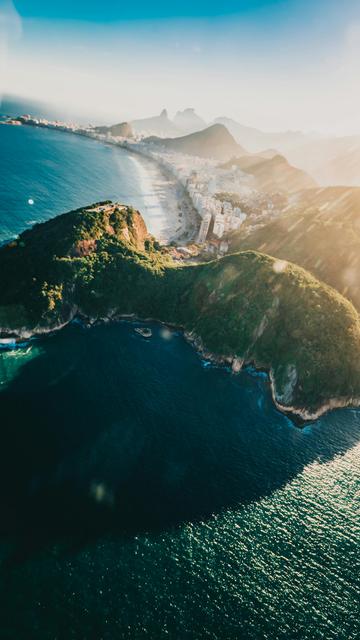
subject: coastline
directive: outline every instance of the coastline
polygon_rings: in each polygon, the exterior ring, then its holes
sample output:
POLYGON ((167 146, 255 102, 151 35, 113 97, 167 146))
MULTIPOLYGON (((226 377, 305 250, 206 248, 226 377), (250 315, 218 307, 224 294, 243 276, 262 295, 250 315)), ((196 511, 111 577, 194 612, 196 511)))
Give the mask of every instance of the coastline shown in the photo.
POLYGON ((198 232, 198 225, 197 214, 193 208, 186 190, 175 177, 153 158, 149 158, 136 151, 120 145, 121 149, 129 152, 129 156, 134 163, 143 190, 144 208, 142 214, 148 227, 152 227, 152 233, 160 243, 167 245, 173 242, 180 243, 187 243, 193 241, 198 232), (157 222, 156 217, 151 211, 156 208, 161 208, 164 213, 163 221, 157 222))
POLYGON ((330 398, 323 404, 314 410, 304 407, 298 407, 294 405, 285 405, 279 400, 272 368, 251 360, 242 359, 235 355, 223 356, 217 355, 207 350, 202 341, 201 337, 188 331, 181 325, 161 321, 156 318, 142 318, 134 314, 118 314, 115 310, 104 317, 94 318, 84 316, 78 308, 72 308, 68 319, 52 326, 38 326, 30 330, 24 327, 16 331, 0 327, 0 335, 10 336, 19 341, 29 340, 37 337, 50 335, 64 328, 78 319, 86 329, 95 325, 110 322, 117 323, 125 320, 132 323, 139 322, 143 323, 152 322, 181 332, 185 340, 199 356, 213 363, 218 366, 230 369, 233 375, 246 371, 246 367, 252 366, 256 372, 262 372, 266 374, 274 406, 281 413, 288 416, 297 427, 301 427, 318 419, 330 411, 337 409, 360 407, 360 398, 330 398))
POLYGON ((202 357, 213 362, 219 366, 230 366, 233 374, 239 373, 249 366, 254 367, 255 371, 266 373, 271 392, 272 400, 277 410, 284 414, 289 416, 298 427, 304 424, 315 421, 331 410, 350 407, 356 408, 360 407, 360 398, 331 398, 325 403, 315 410, 311 410, 305 407, 298 407, 291 405, 284 405, 279 400, 272 368, 259 363, 253 360, 244 360, 235 355, 231 356, 218 356, 208 351, 204 346, 200 337, 182 330, 185 338, 202 357))
MULTIPOLYGON (((196 240, 200 226, 201 219, 198 213, 194 208, 187 190, 173 173, 154 157, 146 155, 139 150, 130 146, 126 143, 112 142, 78 132, 74 131, 73 133, 94 140, 99 143, 108 146, 117 147, 128 152, 130 157, 138 164, 138 172, 140 167, 146 171, 145 183, 152 178, 152 186, 156 188, 159 183, 159 177, 162 183, 162 187, 157 195, 161 207, 166 213, 165 220, 170 212, 175 229, 168 225, 161 230, 159 236, 155 238, 164 244, 170 244, 171 242, 182 243, 189 243, 196 240)), ((150 199, 149 208, 153 206, 150 199)), ((140 180, 141 178, 141 168, 140 170, 140 180)), ((52 127, 46 127, 52 130, 52 127)))
MULTIPOLYGON (((116 147, 126 152, 136 165, 136 170, 142 189, 141 197, 144 201, 145 217, 148 217, 147 223, 149 227, 156 227, 156 217, 151 214, 151 209, 160 208, 164 213, 164 222, 158 221, 158 228, 151 232, 161 244, 167 245, 171 243, 186 244, 195 241, 200 227, 200 217, 193 205, 186 189, 171 171, 165 168, 162 163, 125 143, 113 142, 99 138, 81 131, 67 129, 28 122, 30 123, 19 123, 19 126, 32 127, 38 129, 45 129, 83 137, 106 146, 116 147)), ((2 121, 2 125, 15 126, 13 121, 2 121)))
MULTIPOLYGON (((265 366, 260 363, 240 359, 235 355, 224 356, 212 354, 204 346, 200 337, 187 333, 182 326, 174 325, 183 332, 185 337, 202 356, 220 365, 230 366, 235 374, 251 364, 259 371, 267 371, 273 401, 278 410, 305 422, 313 421, 331 409, 349 406, 360 406, 360 399, 347 397, 329 398, 321 407, 314 409, 310 409, 305 406, 292 406, 291 401, 291 395, 285 398, 279 394, 276 388, 276 380, 270 366, 265 366)), ((166 209, 171 211, 171 218, 170 229, 176 221, 178 213, 176 208, 178 192, 174 190, 180 182, 154 158, 150 158, 135 149, 129 149, 126 145, 116 144, 93 138, 98 142, 125 150, 133 155, 133 160, 136 164, 138 173, 140 170, 140 181, 143 180, 145 194, 146 196, 146 185, 153 179, 159 180, 159 175, 164 176, 164 182, 159 183, 159 194, 162 193, 166 209), (149 166, 153 172, 149 175, 149 166), (173 210, 169 205, 171 201, 173 210)), ((81 310, 72 308, 57 322, 50 326, 38 326, 30 330, 25 327, 15 332, 20 337, 27 339, 34 336, 53 332, 64 327, 77 316, 81 317, 81 310)), ((90 322, 114 320, 119 317, 115 310, 108 315, 105 309, 106 317, 95 319, 90 322)), ((185 233, 189 231, 186 221, 182 227, 175 229, 176 236, 181 230, 185 233)), ((0 333, 15 335, 11 331, 3 329, 0 333)), ((315 394, 314 402, 312 406, 316 407, 316 396, 320 394, 315 394)), ((154 206, 150 199, 149 208, 154 206)), ((186 193, 186 189, 181 186, 183 192, 186 193)), ((145 322, 150 319, 141 320, 145 322)), ((159 322, 156 318, 152 319, 159 322)))

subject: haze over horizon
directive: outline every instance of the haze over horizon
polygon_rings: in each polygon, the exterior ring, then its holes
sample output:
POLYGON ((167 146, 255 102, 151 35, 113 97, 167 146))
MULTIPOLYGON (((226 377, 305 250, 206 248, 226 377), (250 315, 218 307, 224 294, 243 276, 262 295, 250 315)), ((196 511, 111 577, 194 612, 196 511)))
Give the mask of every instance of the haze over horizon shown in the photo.
POLYGON ((357 0, 346 0, 341 4, 333 0, 306 1, 288 0, 225 1, 219 6, 202 2, 160 2, 154 7, 142 2, 126 6, 118 2, 86 2, 82 0, 74 4, 68 1, 48 3, 43 0, 0 0, 0 92, 52 103, 59 107, 109 122, 145 117, 159 113, 165 106, 172 116, 178 109, 192 107, 209 122, 219 116, 228 116, 244 124, 270 131, 296 129, 341 135, 360 134, 360 90, 358 84, 360 65, 360 8, 357 0))

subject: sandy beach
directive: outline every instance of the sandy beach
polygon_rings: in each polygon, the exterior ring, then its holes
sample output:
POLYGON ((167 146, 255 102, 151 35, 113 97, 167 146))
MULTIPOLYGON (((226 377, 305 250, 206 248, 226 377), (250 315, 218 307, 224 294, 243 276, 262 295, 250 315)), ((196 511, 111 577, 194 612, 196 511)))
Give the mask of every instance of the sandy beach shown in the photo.
POLYGON ((165 244, 175 242, 179 244, 189 242, 195 239, 199 228, 199 216, 192 204, 186 190, 176 178, 162 167, 155 161, 136 153, 131 153, 131 157, 140 182, 143 195, 144 207, 141 212, 151 233, 161 242, 165 244))

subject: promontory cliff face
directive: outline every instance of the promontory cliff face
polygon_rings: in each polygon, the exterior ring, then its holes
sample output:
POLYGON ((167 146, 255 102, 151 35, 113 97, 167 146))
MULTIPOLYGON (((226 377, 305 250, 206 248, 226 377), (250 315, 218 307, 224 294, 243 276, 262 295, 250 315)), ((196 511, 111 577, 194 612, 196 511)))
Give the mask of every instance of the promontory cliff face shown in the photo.
POLYGON ((94 319, 132 315, 142 319, 150 318, 182 327, 197 347, 210 353, 221 362, 232 363, 235 371, 248 362, 269 371, 274 400, 282 410, 297 413, 305 419, 310 419, 335 406, 358 405, 360 397, 360 319, 352 304, 331 288, 321 283, 302 268, 255 251, 243 251, 208 263, 182 264, 175 263, 148 233, 141 215, 130 207, 109 202, 103 202, 59 216, 22 233, 19 238, 0 249, 0 336, 28 336, 58 328, 78 315, 94 319))

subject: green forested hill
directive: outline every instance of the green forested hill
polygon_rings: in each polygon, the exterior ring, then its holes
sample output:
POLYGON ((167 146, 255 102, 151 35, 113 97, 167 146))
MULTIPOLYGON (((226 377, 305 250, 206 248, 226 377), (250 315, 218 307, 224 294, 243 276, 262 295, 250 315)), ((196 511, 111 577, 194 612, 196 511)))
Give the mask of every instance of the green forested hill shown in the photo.
POLYGON ((335 398, 345 401, 360 397, 360 326, 359 317, 353 306, 334 290, 321 283, 301 268, 255 251, 245 251, 205 264, 180 266, 172 261, 148 234, 140 214, 129 207, 104 203, 65 214, 23 233, 17 241, 0 250, 0 271, 5 276, 0 282, 0 321, 3 334, 31 332, 53 328, 69 320, 77 313, 96 318, 119 314, 133 314, 142 318, 152 318, 181 326, 188 332, 200 338, 204 347, 220 358, 237 358, 266 368, 272 372, 277 400, 282 405, 315 410, 335 398))

